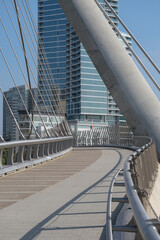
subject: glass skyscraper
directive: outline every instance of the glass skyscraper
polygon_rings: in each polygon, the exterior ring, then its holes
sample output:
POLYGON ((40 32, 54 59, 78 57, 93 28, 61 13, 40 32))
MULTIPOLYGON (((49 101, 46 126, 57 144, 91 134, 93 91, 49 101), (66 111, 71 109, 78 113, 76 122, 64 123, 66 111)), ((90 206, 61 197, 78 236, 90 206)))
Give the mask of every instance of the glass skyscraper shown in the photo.
MULTIPOLYGON (((96 69, 75 32, 65 16, 61 8, 56 0, 48 0, 44 1, 38 0, 38 16, 39 38, 41 39, 42 45, 46 53, 49 64, 55 80, 55 82, 60 94, 62 103, 66 106, 66 114, 71 126, 80 130, 83 129, 88 129, 92 126, 93 127, 105 126, 109 124, 115 124, 121 120, 124 121, 115 102, 104 84, 96 69)), ((99 2, 109 15, 116 26, 118 26, 118 21, 109 10, 106 6, 103 0, 99 0, 99 2)), ((114 9, 118 14, 118 0, 107 0, 114 9)), ((42 73, 39 77, 39 85, 41 85, 41 89, 43 89, 42 83, 47 84, 42 73)), ((40 65, 39 68, 41 70, 40 65)))
MULTIPOLYGON (((14 120, 11 114, 5 99, 3 99, 3 137, 5 140, 6 141, 11 141, 18 140, 19 138, 19 133, 14 120)), ((19 122, 19 116, 20 111, 26 112, 25 109, 25 108, 19 95, 18 91, 16 87, 13 87, 4 93, 6 98, 13 113, 17 122, 19 122)), ((31 111, 31 103, 29 89, 24 85, 18 87, 20 93, 28 111, 31 111)))
POLYGON ((61 8, 57 2, 57 0, 43 0, 45 1, 38 0, 38 26, 39 40, 38 38, 39 44, 39 65, 38 70, 39 68, 38 81, 39 87, 43 96, 47 103, 46 88, 49 96, 50 94, 49 84, 53 89, 53 85, 49 76, 48 70, 45 67, 45 63, 43 59, 46 54, 47 59, 51 72, 54 77, 54 82, 56 86, 56 90, 60 95, 61 102, 65 109, 66 103, 66 26, 67 20, 61 8))

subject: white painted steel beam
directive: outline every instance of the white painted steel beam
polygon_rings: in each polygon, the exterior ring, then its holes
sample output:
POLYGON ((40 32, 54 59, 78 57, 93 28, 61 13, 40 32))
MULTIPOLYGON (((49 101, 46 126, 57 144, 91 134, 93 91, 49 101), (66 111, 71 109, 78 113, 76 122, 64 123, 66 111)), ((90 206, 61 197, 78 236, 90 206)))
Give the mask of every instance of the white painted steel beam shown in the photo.
POLYGON ((92 60, 95 66, 108 89, 111 93, 127 122, 132 129, 135 135, 148 135, 155 140, 159 154, 160 152, 160 105, 159 101, 146 81, 116 35, 97 6, 94 0, 58 0, 58 1, 67 17, 84 46, 88 54, 92 60))

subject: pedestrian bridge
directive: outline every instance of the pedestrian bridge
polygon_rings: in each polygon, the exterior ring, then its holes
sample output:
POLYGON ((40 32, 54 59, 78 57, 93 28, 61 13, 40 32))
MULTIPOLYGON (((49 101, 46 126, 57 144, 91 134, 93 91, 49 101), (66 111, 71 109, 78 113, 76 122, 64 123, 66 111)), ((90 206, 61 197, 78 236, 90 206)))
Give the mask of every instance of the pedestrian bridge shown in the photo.
POLYGON ((149 138, 141 137, 136 137, 123 130, 127 127, 122 127, 116 134, 110 133, 108 129, 102 131, 100 136, 100 130, 93 130, 90 132, 83 132, 84 138, 81 133, 74 137, 74 143, 82 146, 72 148, 72 137, 67 137, 51 139, 46 143, 47 139, 35 140, 30 140, 14 142, 0 143, 1 153, 7 148, 8 150, 8 156, 7 165, 3 166, 0 171, 1 176, 0 181, 0 218, 3 219, 0 228, 0 236, 4 239, 96 239, 159 239, 158 229, 160 212, 158 206, 160 190, 159 187, 159 167, 154 143, 149 138), (98 135, 101 143, 98 147, 94 146, 98 135), (106 138, 103 132, 110 135, 106 138), (106 139, 109 141, 107 145, 106 139), (119 145, 115 145, 118 141, 119 145), (84 144, 84 139, 87 140, 84 144))
MULTIPOLYGON (((25 103, 13 73, 13 63, 6 59, 8 48, 0 49, 1 58, 8 70, 9 78, 13 81, 23 109, 26 125, 18 122, 17 116, 2 88, 0 90, 8 111, 13 121, 19 141, 6 142, 0 137, 0 217, 1 221, 0 228, 0 239, 67 239, 81 239, 85 240, 92 239, 128 239, 138 239, 159 240, 160 212, 159 208, 160 184, 159 165, 156 153, 160 154, 160 103, 122 44, 124 42, 143 69, 158 89, 160 90, 159 86, 124 38, 97 0, 58 0, 63 10, 108 89, 112 95, 130 127, 129 131, 121 126, 110 127, 72 134, 65 116, 43 46, 41 39, 37 39, 38 33, 33 31, 34 27, 32 15, 25 10, 28 24, 32 29, 36 44, 33 43, 38 62, 42 66, 41 87, 37 83, 27 54, 31 57, 37 70, 36 62, 22 28, 21 17, 15 0, 14 7, 21 37, 15 45, 19 45, 24 54, 26 70, 24 69, 17 56, 14 45, 8 30, 6 29, 3 19, 0 20, 6 38, 17 63, 17 68, 22 74, 22 79, 27 85, 30 97, 31 109, 25 103), (41 124, 41 128, 37 128, 34 119, 37 114, 41 124), (50 121, 49 125, 43 120, 44 113, 50 121), (33 93, 33 86, 37 86, 37 93, 33 93), (122 38, 121 43, 117 36, 122 38)), ((160 74, 159 69, 132 35, 130 35, 155 69, 160 74)), ((126 30, 130 33, 106 0, 104 0, 106 5, 126 30)), ((12 17, 7 8, 7 4, 3 1, 13 29, 18 37, 12 17)))
MULTIPOLYGON (((0 193, 1 197, 0 206, 0 217, 3 221, 0 227, 0 236, 4 239, 59 239, 105 239, 106 212, 107 200, 110 183, 117 169, 122 168, 125 160, 133 151, 122 149, 109 148, 104 147, 98 148, 92 148, 75 148, 64 156, 49 161, 42 165, 38 165, 29 169, 20 171, 19 173, 9 175, 0 179, 0 193)), ((124 187, 116 190, 115 196, 122 196, 125 194, 124 187)), ((114 204, 114 210, 117 204, 114 204)))

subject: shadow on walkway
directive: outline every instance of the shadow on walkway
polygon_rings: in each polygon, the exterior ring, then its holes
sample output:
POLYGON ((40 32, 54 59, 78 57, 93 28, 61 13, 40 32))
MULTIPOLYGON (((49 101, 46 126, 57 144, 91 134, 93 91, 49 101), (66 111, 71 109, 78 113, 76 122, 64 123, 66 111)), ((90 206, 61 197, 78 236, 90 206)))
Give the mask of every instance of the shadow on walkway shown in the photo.
MULTIPOLYGON (((88 192, 97 187, 103 187, 101 186, 96 186, 103 183, 107 177, 111 177, 110 176, 116 169, 122 161, 122 155, 118 150, 114 150, 119 154, 119 159, 117 163, 109 172, 96 182, 69 201, 54 212, 50 214, 47 218, 40 222, 22 237, 20 240, 28 240, 28 239, 32 240, 39 237, 38 236, 42 233, 41 232, 49 231, 47 230, 53 231, 69 229, 82 229, 89 228, 87 229, 98 228, 103 228, 103 230, 101 234, 100 240, 103 240, 105 237, 105 226, 103 225, 84 226, 62 227, 50 227, 45 225, 50 225, 51 220, 52 221, 52 225, 60 216, 65 216, 69 215, 73 216, 76 215, 80 215, 91 214, 89 215, 96 214, 103 214, 106 212, 102 211, 96 211, 96 209, 92 212, 93 211, 89 212, 69 213, 62 213, 62 211, 69 210, 67 209, 73 207, 73 205, 78 204, 86 203, 91 204, 95 202, 95 201, 82 202, 78 202, 79 199, 82 198, 81 199, 88 194, 93 194, 88 192), (55 221, 52 219, 56 217, 55 221)), ((107 197, 105 201, 97 201, 97 204, 103 202, 106 206, 107 201, 107 197)), ((101 193, 98 192, 94 194, 100 195, 101 193)))

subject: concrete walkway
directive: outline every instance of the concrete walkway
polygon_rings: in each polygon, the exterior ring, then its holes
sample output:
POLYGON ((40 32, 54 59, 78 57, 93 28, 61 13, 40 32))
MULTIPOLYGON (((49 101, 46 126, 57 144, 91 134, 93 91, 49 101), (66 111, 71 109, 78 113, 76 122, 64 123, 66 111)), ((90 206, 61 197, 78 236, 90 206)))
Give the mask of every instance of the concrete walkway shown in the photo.
MULTIPOLYGON (((0 217, 1 221, 0 228, 0 239, 7 240, 15 240, 19 239, 23 240, 40 239, 68 240, 72 239, 76 240, 80 239, 84 240, 93 239, 105 239, 105 231, 107 194, 110 182, 117 168, 123 167, 123 162, 132 152, 128 150, 105 148, 82 148, 80 149, 75 149, 68 155, 55 161, 51 161, 47 164, 40 166, 0 179, 0 191, 4 191, 7 196, 7 188, 10 189, 8 182, 14 182, 14 188, 11 193, 15 193, 16 185, 17 180, 17 186, 21 185, 19 181, 24 184, 19 189, 24 187, 23 192, 24 196, 16 200, 12 204, 4 207, 0 210, 0 217), (26 188, 27 183, 25 184, 30 178, 30 185, 26 188), (26 191, 30 195, 25 195, 26 191), (38 171, 38 175, 34 174, 38 171), (36 191, 36 186, 38 187, 36 191)), ((3 196, 3 192, 0 195, 3 196)))

